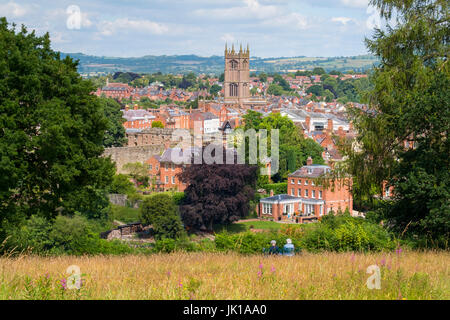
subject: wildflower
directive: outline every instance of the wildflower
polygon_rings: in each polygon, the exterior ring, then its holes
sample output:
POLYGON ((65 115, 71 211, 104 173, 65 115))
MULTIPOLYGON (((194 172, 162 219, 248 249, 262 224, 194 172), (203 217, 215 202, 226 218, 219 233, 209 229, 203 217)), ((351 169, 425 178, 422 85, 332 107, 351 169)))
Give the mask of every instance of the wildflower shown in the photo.
POLYGON ((182 288, 183 286, 182 282, 181 281, 180 279, 178 286, 178 287, 182 288))
POLYGON ((67 282, 65 278, 64 278, 60 280, 61 285, 64 290, 68 289, 67 288, 67 282))
POLYGON ((50 278, 50 276, 48 272, 45 273, 45 278, 48 279, 50 278))
POLYGON ((350 259, 352 263, 355 261, 355 256, 353 252, 350 259))
POLYGON ((273 265, 271 268, 271 272, 274 273, 275 272, 275 268, 273 265))
POLYGON ((171 271, 168 271, 167 274, 168 277, 172 276, 171 275, 171 271))
POLYGON ((260 263, 259 268, 260 269, 262 270, 263 269, 263 265, 264 264, 260 263))
POLYGON ((386 259, 384 258, 380 261, 380 265, 383 266, 387 265, 386 264, 386 259))
POLYGON ((399 257, 400 256, 402 252, 402 248, 400 246, 396 249, 396 253, 399 257))
POLYGON ((258 271, 257 274, 259 280, 262 276, 262 271, 258 271))

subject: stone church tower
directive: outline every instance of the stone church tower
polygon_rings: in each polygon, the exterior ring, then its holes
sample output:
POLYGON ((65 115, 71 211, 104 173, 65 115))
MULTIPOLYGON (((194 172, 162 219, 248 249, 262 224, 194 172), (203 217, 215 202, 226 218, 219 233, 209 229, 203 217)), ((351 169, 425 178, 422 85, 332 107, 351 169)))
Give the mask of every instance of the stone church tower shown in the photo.
POLYGON ((225 59, 224 82, 224 91, 225 103, 234 104, 242 104, 250 97, 249 80, 249 48, 247 44, 247 50, 243 50, 241 44, 239 52, 235 52, 234 45, 233 45, 231 50, 228 50, 227 45, 225 47, 225 59))

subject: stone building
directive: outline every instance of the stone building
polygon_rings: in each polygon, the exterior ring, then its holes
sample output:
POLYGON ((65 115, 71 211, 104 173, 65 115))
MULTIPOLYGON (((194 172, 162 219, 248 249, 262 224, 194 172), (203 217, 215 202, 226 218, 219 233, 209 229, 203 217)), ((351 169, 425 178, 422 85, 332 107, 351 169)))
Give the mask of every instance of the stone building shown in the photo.
POLYGON ((241 45, 239 52, 235 52, 234 45, 233 45, 231 50, 228 50, 227 45, 225 48, 225 59, 224 82, 224 89, 225 103, 238 104, 244 103, 250 96, 249 81, 250 83, 249 68, 249 50, 248 45, 246 50, 243 50, 241 45))

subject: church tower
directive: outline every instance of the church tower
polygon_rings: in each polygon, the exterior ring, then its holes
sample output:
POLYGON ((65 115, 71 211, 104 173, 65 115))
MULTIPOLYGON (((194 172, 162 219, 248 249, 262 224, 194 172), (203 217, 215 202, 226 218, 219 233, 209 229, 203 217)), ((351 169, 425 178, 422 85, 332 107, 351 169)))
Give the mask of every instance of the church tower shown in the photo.
POLYGON ((241 44, 239 52, 235 52, 234 43, 229 51, 226 44, 225 49, 225 59, 224 82, 224 89, 225 103, 236 104, 241 104, 250 97, 249 82, 249 47, 247 44, 247 49, 243 50, 241 44))

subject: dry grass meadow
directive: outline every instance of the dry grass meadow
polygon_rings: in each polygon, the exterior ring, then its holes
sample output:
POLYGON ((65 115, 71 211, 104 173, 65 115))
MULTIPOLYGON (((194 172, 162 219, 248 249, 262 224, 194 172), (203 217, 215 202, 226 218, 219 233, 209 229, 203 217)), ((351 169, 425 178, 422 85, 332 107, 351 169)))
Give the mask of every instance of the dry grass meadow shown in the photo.
POLYGON ((450 279, 449 274, 450 256, 448 252, 396 252, 391 253, 365 254, 340 253, 304 254, 294 257, 272 256, 245 256, 236 254, 214 253, 179 253, 143 256, 44 257, 32 256, 22 256, 14 258, 0 258, 0 299, 227 299, 259 300, 265 299, 446 299, 450 297, 450 279), (82 285, 80 289, 64 289, 61 280, 67 278, 66 269, 71 265, 76 265, 80 267, 82 275, 82 285), (369 290, 366 285, 367 278, 371 275, 365 272, 369 265, 378 265, 381 270, 381 289, 369 290))

